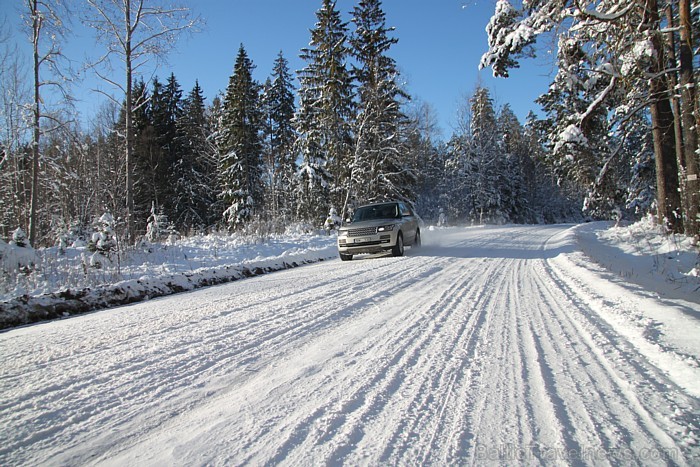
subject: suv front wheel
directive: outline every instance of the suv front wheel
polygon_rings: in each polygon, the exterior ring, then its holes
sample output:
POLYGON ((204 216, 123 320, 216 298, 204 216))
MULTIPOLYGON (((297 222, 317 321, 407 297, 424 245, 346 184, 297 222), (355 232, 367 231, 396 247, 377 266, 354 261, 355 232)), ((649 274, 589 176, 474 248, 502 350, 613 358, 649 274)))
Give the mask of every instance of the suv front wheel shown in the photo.
POLYGON ((403 256, 404 252, 404 248, 403 237, 401 232, 399 232, 397 236, 397 239, 396 244, 392 249, 392 255, 396 257, 403 256))

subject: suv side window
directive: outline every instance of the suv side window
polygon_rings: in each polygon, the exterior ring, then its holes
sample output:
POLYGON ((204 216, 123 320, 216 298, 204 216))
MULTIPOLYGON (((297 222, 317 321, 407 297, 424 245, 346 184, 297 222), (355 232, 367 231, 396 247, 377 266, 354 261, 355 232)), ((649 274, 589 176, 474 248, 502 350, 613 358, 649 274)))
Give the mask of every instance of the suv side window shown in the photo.
POLYGON ((413 215, 410 209, 403 203, 399 203, 399 208, 401 212, 401 215, 405 217, 413 216, 413 215))

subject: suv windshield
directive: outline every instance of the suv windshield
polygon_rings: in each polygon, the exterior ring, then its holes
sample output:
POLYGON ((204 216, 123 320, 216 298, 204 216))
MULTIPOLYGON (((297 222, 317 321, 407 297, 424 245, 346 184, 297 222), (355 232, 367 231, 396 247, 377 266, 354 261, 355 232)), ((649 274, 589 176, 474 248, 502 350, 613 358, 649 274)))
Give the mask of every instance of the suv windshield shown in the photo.
POLYGON ((353 222, 382 219, 396 219, 401 218, 397 203, 367 206, 360 208, 354 213, 353 222))

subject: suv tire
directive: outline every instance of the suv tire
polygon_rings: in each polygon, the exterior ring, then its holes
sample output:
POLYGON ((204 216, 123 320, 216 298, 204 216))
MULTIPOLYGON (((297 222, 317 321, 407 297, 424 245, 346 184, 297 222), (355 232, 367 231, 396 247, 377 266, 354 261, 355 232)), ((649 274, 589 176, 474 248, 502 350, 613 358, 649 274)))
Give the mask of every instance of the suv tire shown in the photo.
POLYGON ((420 230, 416 230, 416 233, 413 245, 412 244, 412 248, 420 248, 422 244, 420 230))
POLYGON ((397 238, 396 244, 392 249, 392 254, 394 257, 398 257, 403 256, 404 252, 404 249, 403 236, 401 232, 399 232, 397 238))

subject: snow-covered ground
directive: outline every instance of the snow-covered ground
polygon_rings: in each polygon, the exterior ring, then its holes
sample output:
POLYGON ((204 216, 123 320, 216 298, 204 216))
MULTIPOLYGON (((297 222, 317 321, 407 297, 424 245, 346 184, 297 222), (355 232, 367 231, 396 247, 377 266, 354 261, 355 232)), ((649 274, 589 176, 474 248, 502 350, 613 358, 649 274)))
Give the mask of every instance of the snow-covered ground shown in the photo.
POLYGON ((329 261, 67 319, 14 329, 0 335, 0 465, 57 465, 406 464, 585 464, 700 465, 700 292, 696 269, 697 252, 682 241, 653 235, 643 226, 606 230, 601 223, 574 226, 517 226, 435 229, 423 233, 424 247, 401 257, 360 258, 351 262, 329 261))
POLYGON ((91 255, 86 245, 61 249, 54 247, 37 251, 0 244, 0 265, 10 272, 0 284, 0 329, 78 314, 231 281, 264 273, 293 267, 336 257, 335 239, 331 236, 307 233, 300 229, 286 234, 266 237, 219 235, 196 236, 173 242, 150 244, 132 248, 121 258, 114 257, 99 270, 89 266, 91 255), (16 270, 19 263, 33 264, 31 275, 16 270))

